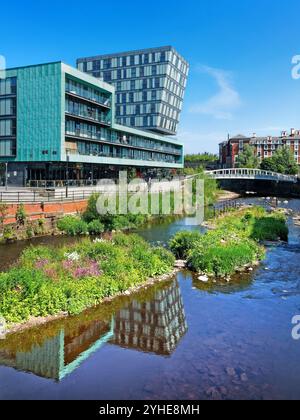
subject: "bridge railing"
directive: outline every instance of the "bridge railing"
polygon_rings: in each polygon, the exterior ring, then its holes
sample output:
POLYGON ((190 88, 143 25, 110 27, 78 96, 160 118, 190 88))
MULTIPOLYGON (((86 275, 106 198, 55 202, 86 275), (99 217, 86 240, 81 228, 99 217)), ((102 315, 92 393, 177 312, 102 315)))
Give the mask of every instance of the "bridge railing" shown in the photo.
POLYGON ((207 171, 206 174, 213 177, 217 179, 231 179, 235 178, 242 179, 260 179, 285 182, 296 183, 298 182, 298 176, 280 174, 278 173, 256 169, 242 168, 233 168, 231 169, 224 169, 212 171, 207 171))

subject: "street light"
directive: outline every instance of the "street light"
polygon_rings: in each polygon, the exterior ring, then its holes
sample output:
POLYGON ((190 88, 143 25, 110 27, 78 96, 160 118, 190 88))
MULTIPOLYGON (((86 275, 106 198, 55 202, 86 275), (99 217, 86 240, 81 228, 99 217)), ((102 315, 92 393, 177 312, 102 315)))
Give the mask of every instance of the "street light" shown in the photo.
POLYGON ((67 154, 66 158, 67 162, 66 169, 66 198, 68 198, 69 186, 69 164, 70 160, 69 151, 67 151, 67 154))

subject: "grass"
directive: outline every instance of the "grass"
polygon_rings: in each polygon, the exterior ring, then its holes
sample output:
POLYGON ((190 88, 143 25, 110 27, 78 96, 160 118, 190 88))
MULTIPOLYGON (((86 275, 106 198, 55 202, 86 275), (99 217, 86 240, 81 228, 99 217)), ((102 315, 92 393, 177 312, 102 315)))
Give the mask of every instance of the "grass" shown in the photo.
POLYGON ((187 259, 189 267, 194 271, 212 276, 223 277, 233 274, 245 266, 251 265, 263 259, 265 255, 265 251, 260 242, 264 241, 283 240, 287 241, 288 235, 288 229, 285 218, 280 212, 275 212, 268 214, 263 208, 255 207, 256 208, 235 211, 225 216, 218 218, 213 225, 214 229, 209 231, 205 234, 186 232, 180 232, 173 237, 170 242, 170 248, 178 258, 182 258, 187 259))
POLYGON ((6 273, 0 273, 0 313, 8 323, 18 323, 26 321, 31 317, 44 317, 62 313, 77 314, 90 307, 97 305, 105 298, 113 296, 145 282, 148 278, 170 273, 173 268, 175 259, 171 253, 163 248, 152 247, 137 235, 116 234, 109 240, 99 240, 93 241, 86 239, 71 247, 67 248, 54 249, 46 247, 31 247, 24 251, 18 264, 6 273))

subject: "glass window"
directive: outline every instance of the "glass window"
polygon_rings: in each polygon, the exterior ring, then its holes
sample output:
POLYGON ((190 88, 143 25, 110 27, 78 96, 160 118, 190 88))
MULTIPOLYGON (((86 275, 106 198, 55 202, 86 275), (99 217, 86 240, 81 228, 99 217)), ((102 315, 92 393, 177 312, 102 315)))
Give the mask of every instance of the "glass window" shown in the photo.
POLYGON ((0 156, 4 157, 11 156, 15 156, 16 152, 16 145, 15 140, 6 139, 4 140, 0 140, 0 156))
POLYGON ((1 79, 0 82, 0 95, 4 96, 5 95, 17 94, 16 93, 16 78, 8 78, 6 79, 1 79))
POLYGON ((1 99, 0 102, 0 116, 2 116, 13 115, 15 112, 14 113, 13 100, 11 99, 1 99))

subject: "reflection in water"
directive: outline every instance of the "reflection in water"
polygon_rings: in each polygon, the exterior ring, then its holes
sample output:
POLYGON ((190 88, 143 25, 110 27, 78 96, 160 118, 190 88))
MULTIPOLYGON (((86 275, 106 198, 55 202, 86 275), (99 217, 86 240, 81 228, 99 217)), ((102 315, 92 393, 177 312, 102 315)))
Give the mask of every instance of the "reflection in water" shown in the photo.
POLYGON ((135 350, 139 350, 160 355, 172 355, 180 340, 186 334, 187 327, 182 299, 178 281, 159 287, 149 297, 143 293, 137 295, 135 299, 127 301, 123 307, 115 311, 113 306, 111 311, 105 314, 104 319, 99 320, 99 310, 92 311, 86 319, 82 316, 71 318, 46 326, 44 332, 34 329, 10 336, 4 341, 0 343, 0 364, 24 371, 33 373, 39 376, 60 381, 75 370, 87 359, 104 345, 108 343, 135 350))
MULTIPOLYGON (((39 376, 57 380, 61 380, 67 375, 73 372, 85 360, 109 340, 113 337, 113 319, 111 323, 99 321, 94 321, 86 325, 79 325, 78 328, 70 331, 61 329, 52 337, 46 337, 42 343, 36 343, 32 342, 30 349, 26 350, 22 350, 22 342, 19 343, 19 350, 13 350, 10 346, 10 339, 7 340, 7 346, 0 350, 0 363, 21 370, 31 372, 39 376)), ((29 330, 26 334, 30 334, 29 330)))
POLYGON ((157 291, 152 301, 145 302, 141 302, 134 300, 116 314, 115 319, 115 323, 114 338, 111 343, 127 348, 134 349, 150 353, 154 353, 160 355, 169 355, 173 353, 182 337, 187 333, 187 326, 184 309, 179 286, 176 280, 169 288, 157 291))

